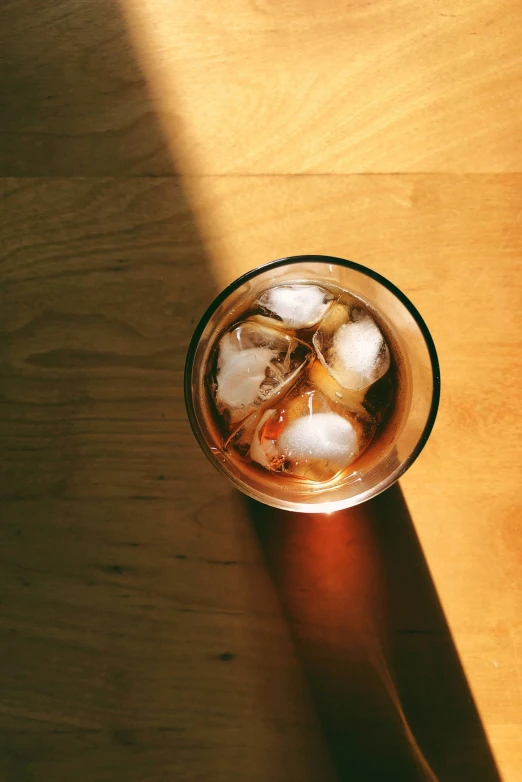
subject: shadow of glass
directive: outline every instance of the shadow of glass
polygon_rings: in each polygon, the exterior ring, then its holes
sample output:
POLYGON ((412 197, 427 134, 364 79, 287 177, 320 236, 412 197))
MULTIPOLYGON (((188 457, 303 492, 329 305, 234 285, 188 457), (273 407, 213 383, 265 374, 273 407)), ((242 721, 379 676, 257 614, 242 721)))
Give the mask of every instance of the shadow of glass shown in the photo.
POLYGON ((493 782, 500 777, 401 490, 397 484, 382 495, 358 507, 329 515, 311 515, 282 512, 249 499, 245 501, 288 620, 322 728, 340 779, 460 782, 465 779, 493 782))

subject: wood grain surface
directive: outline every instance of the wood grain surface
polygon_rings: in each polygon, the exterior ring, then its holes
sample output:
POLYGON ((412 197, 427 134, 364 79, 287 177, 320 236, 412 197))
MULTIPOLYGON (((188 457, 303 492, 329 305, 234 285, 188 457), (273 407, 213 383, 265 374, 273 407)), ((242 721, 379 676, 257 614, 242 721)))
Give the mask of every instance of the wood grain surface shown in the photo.
POLYGON ((0 17, 0 780, 8 782, 229 782, 522 781, 521 339, 522 163, 520 98, 522 7, 514 1, 440 4, 241 0, 189 4, 159 0, 3 0, 0 17), (270 259, 303 252, 333 254, 369 265, 395 282, 417 305, 432 331, 440 356, 444 392, 435 429, 421 457, 396 487, 369 504, 327 518, 280 513, 245 500, 207 463, 190 431, 181 395, 185 353, 195 324, 218 290, 240 273, 270 259))

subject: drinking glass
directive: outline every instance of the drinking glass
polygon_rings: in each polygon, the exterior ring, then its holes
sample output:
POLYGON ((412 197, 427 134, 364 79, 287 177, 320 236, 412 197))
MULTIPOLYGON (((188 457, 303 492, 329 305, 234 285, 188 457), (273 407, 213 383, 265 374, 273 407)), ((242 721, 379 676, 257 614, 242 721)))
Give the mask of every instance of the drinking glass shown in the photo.
POLYGON ((440 372, 435 346, 424 320, 409 299, 393 284, 375 271, 350 261, 328 256, 302 255, 273 261, 246 273, 221 292, 206 311, 196 329, 189 347, 185 369, 185 400, 191 427, 205 455, 239 489, 252 498, 280 509, 304 512, 328 513, 356 505, 376 496, 394 483, 412 465, 427 441, 435 421, 440 395, 440 372), (395 342, 400 365, 394 409, 383 430, 357 460, 351 473, 324 484, 305 481, 260 469, 231 458, 225 447, 208 386, 208 366, 218 339, 225 330, 240 318, 246 303, 273 285, 304 282, 337 286, 358 298, 370 311, 374 311, 395 342))

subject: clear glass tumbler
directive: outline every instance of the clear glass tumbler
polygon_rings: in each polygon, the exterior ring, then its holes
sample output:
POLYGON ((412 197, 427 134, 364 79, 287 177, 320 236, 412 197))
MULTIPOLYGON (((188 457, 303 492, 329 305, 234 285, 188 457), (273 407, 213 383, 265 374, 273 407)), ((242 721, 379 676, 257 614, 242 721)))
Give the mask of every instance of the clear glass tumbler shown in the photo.
POLYGON ((427 327, 419 313, 406 296, 383 276, 361 265, 335 257, 309 255, 284 258, 256 268, 236 280, 218 295, 197 326, 188 351, 185 369, 185 400, 191 427, 205 455, 239 489, 252 498, 280 509, 305 512, 331 512, 356 505, 376 496, 394 483, 412 464, 427 441, 436 417, 440 393, 440 371, 435 347, 427 327), (223 332, 238 319, 246 303, 272 285, 314 281, 344 289, 376 313, 394 340, 401 358, 397 402, 384 430, 354 464, 354 472, 330 484, 312 484, 289 478, 285 481, 262 469, 252 470, 230 458, 217 425, 207 382, 207 368, 217 341, 223 332))

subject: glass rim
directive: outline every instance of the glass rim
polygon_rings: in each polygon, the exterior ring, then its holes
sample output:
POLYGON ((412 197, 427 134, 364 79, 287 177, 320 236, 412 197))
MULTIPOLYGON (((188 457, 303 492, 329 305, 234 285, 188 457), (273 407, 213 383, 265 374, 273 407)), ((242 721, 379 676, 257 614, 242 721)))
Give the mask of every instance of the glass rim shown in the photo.
MULTIPOLYGON (((438 412, 441 390, 440 365, 434 342, 426 323, 412 301, 392 282, 381 274, 366 266, 340 257, 323 255, 305 254, 285 257, 259 265, 236 278, 215 297, 200 319, 191 338, 187 352, 184 371, 184 390, 185 406, 192 431, 205 455, 230 481, 230 477, 217 460, 213 459, 207 451, 206 444, 194 414, 192 403, 192 369, 195 355, 202 335, 208 323, 217 309, 237 288, 253 279, 262 273, 284 266, 289 266, 309 261, 315 263, 340 266, 353 270, 371 278, 388 290, 403 304, 415 321, 424 339, 430 360, 433 380, 432 397, 428 417, 418 441, 410 454, 399 467, 371 494, 372 498, 383 492, 399 479, 416 460, 426 444, 432 431, 438 412)), ((312 505, 305 512, 317 512, 312 505)), ((359 503, 355 499, 351 506, 359 503)), ((261 500, 267 504, 271 504, 265 500, 261 500)))

